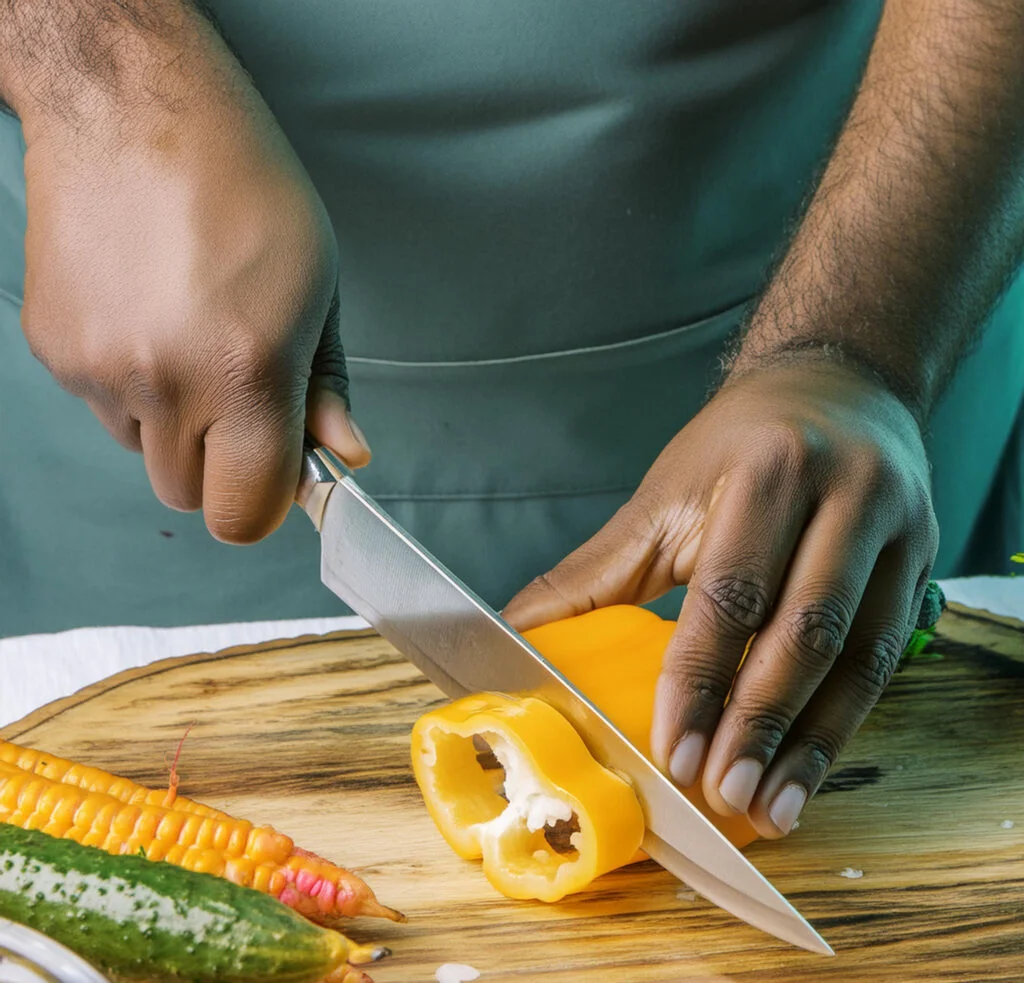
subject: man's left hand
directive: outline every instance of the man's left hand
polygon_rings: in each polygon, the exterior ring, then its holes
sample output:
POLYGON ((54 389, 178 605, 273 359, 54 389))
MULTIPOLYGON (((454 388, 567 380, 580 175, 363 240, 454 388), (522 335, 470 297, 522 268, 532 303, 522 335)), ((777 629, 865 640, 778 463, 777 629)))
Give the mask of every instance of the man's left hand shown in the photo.
POLYGON ((593 538, 517 595, 503 614, 519 630, 616 603, 647 603, 679 584, 689 585, 676 631, 665 655, 655 706, 652 745, 655 762, 685 789, 701 779, 708 803, 723 815, 747 813, 762 836, 783 836, 884 690, 914 626, 937 548, 938 532, 929 491, 929 469, 918 423, 904 404, 867 373, 814 354, 735 374, 663 451, 632 498, 593 538))

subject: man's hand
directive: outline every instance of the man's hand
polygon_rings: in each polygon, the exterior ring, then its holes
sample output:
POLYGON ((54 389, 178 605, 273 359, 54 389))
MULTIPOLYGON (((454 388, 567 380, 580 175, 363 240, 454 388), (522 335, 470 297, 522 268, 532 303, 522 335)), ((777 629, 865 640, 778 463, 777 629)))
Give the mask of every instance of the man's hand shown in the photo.
POLYGON ((723 388, 663 453, 632 500, 594 539, 512 601, 505 614, 520 628, 617 601, 648 601, 678 582, 690 585, 659 688, 652 744, 657 761, 685 787, 705 760, 704 792, 718 811, 747 811, 763 836, 784 834, 885 685, 916 618, 937 540, 920 431, 955 365, 1024 254, 1024 6, 1017 0, 887 0, 858 98, 806 213, 750 320, 723 388), (733 684, 747 639, 757 636, 733 684))
POLYGON ((249 80, 210 25, 187 5, 171 0, 152 3, 7 0, 3 40, 9 68, 0 78, 3 95, 22 119, 26 141, 27 235, 23 328, 33 351, 65 388, 83 397, 112 434, 125 446, 142 452, 153 488, 163 503, 181 510, 203 509, 210 532, 228 542, 248 542, 264 536, 284 520, 298 481, 304 427, 356 467, 367 462, 370 453, 348 414, 346 372, 338 329, 336 245, 325 210, 296 156, 249 80))
POLYGON ((614 603, 645 603, 679 584, 689 584, 678 627, 666 655, 656 701, 652 746, 656 762, 683 788, 694 784, 703 769, 703 791, 710 805, 723 814, 747 812, 764 837, 787 834, 803 805, 884 689, 914 626, 937 546, 937 529, 930 502, 928 467, 917 423, 901 403, 863 372, 812 357, 734 377, 662 453, 629 503, 595 537, 512 600, 504 614, 519 630, 614 603), (748 638, 757 633, 738 675, 748 638))

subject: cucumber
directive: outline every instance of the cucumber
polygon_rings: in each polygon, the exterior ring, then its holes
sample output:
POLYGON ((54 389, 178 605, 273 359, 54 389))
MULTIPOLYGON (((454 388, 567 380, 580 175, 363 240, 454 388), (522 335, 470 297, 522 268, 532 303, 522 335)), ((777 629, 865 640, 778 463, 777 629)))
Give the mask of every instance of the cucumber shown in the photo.
POLYGON ((0 822, 0 914, 44 933, 109 973, 128 979, 210 983, 314 983, 347 961, 348 941, 339 933, 317 926, 273 898, 216 877, 135 856, 111 856, 104 851, 0 822))

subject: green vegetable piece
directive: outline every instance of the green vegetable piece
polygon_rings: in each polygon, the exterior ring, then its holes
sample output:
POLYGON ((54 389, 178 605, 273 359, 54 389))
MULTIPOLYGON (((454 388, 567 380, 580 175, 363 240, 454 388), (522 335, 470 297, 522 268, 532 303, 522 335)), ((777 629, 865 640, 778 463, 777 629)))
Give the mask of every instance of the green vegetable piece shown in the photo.
POLYGON ((946 598, 940 586, 934 581, 928 581, 915 627, 919 630, 927 630, 933 628, 946 607, 946 598))
POLYGON ((934 581, 928 581, 915 628, 901 655, 896 671, 902 672, 911 660, 926 658, 941 659, 941 654, 927 652, 926 648, 935 636, 934 628, 946 606, 946 598, 940 586, 934 581))
POLYGON ((122 978, 203 983, 316 983, 346 961, 349 943, 339 933, 317 926, 274 898, 208 874, 195 873, 163 862, 149 861, 133 855, 118 856, 39 832, 0 822, 0 915, 47 934, 101 969, 122 978))

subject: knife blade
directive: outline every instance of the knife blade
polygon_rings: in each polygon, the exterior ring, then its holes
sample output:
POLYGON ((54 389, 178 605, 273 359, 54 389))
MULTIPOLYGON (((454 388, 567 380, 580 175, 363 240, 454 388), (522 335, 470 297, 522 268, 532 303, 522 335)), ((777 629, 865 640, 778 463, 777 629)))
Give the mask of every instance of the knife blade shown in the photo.
POLYGON ((812 952, 833 955, 831 947, 772 885, 606 717, 552 665, 361 490, 347 467, 327 449, 307 447, 297 499, 322 535, 321 574, 323 582, 450 698, 477 692, 529 693, 547 701, 573 724, 598 762, 628 778, 643 808, 648 829, 642 847, 647 854, 711 902, 761 930, 812 952))

